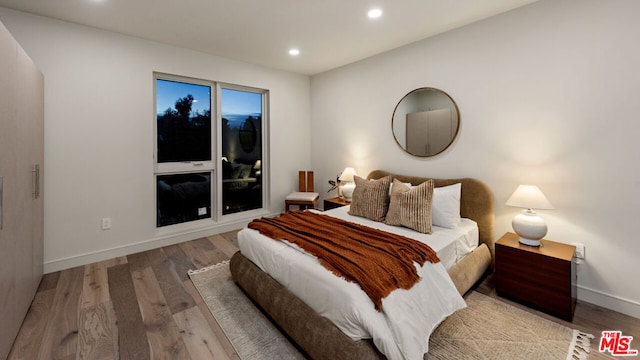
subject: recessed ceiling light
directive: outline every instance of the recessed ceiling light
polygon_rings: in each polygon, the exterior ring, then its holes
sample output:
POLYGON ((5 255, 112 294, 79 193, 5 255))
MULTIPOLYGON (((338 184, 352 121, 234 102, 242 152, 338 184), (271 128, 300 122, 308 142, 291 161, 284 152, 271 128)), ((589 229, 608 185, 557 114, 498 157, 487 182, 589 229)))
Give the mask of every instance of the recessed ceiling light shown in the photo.
POLYGON ((289 54, 292 56, 298 56, 300 53, 299 49, 293 48, 289 50, 289 54))
POLYGON ((374 18, 379 18, 382 14, 382 10, 378 8, 374 8, 374 9, 369 10, 368 14, 367 14, 369 18, 376 19, 374 18))

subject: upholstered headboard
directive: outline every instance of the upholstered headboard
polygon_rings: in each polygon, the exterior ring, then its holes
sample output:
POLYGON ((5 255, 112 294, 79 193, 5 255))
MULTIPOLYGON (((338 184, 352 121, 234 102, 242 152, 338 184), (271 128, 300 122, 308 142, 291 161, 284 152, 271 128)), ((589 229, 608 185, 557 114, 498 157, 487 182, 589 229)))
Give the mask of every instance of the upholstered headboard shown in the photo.
MULTIPOLYGON (((493 232, 494 222, 493 195, 490 189, 483 183, 477 179, 469 178, 464 178, 460 179, 433 179, 435 187, 438 187, 461 183, 461 216, 467 218, 474 220, 478 225, 479 229, 479 241, 486 244, 493 255, 493 232)), ((408 182, 414 185, 418 185, 431 178, 426 177, 410 176, 393 174, 382 170, 374 170, 366 177, 369 179, 378 179, 388 175, 403 182, 408 182)))

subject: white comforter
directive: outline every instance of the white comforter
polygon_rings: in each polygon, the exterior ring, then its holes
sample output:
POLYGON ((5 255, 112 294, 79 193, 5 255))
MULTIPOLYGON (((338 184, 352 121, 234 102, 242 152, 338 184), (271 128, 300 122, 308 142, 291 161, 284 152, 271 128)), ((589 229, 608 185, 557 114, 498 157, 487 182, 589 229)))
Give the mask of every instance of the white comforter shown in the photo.
POLYGON ((373 302, 359 286, 336 276, 319 264, 317 258, 306 253, 296 245, 283 241, 274 241, 262 235, 256 230, 246 228, 238 233, 239 248, 245 256, 287 288, 318 313, 332 321, 337 327, 354 340, 371 338, 379 350, 390 359, 421 359, 428 350, 428 337, 440 322, 457 310, 467 306, 457 291, 442 263, 433 264, 428 262, 421 268, 415 264, 422 279, 409 290, 398 289, 382 300, 383 312, 375 311, 373 302))

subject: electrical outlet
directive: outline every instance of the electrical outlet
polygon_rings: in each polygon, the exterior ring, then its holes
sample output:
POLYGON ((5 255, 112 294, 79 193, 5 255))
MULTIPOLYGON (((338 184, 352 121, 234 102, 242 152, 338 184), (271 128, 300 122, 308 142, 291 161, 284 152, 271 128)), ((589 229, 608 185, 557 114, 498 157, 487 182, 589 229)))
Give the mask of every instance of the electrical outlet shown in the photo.
POLYGON ((106 230, 111 229, 112 223, 112 222, 111 218, 102 218, 102 230, 106 230))
POLYGON ((580 243, 575 243, 573 244, 576 248, 575 257, 578 259, 585 259, 585 245, 580 243))

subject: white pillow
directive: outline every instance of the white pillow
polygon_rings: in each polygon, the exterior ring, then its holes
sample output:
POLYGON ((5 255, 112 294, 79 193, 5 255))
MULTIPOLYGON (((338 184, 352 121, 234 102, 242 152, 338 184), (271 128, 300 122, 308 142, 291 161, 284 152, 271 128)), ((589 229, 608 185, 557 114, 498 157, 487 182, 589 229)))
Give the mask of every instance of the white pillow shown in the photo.
MULTIPOLYGON (((401 183, 405 185, 410 189, 412 189, 414 187, 411 183, 407 182, 408 183, 401 183)), ((391 196, 393 187, 393 181, 392 181, 389 188, 389 196, 391 196)))
POLYGON ((457 183, 449 186, 439 187, 434 188, 432 203, 432 224, 436 226, 448 228, 454 228, 458 227, 461 221, 460 210, 461 183, 457 183))

